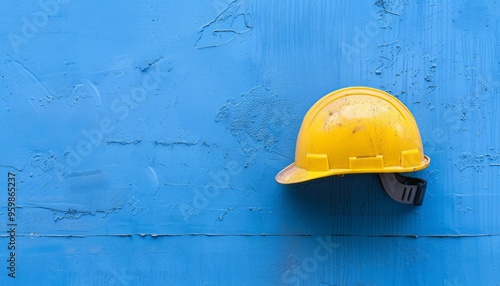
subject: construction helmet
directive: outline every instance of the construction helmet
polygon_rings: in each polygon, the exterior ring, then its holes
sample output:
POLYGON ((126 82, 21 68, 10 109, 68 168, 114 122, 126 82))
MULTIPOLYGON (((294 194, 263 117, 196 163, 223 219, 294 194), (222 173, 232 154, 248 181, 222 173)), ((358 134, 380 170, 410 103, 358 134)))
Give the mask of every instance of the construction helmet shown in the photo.
POLYGON ((335 91, 323 97, 312 106, 304 117, 297 139, 295 154, 295 162, 284 169, 275 176, 276 181, 282 184, 292 184, 329 176, 362 173, 379 173, 384 188, 390 197, 399 202, 408 204, 421 205, 425 194, 426 180, 406 177, 396 173, 420 171, 430 164, 430 158, 424 155, 420 134, 415 120, 408 108, 397 99, 386 92, 377 89, 365 87, 350 87, 335 91))

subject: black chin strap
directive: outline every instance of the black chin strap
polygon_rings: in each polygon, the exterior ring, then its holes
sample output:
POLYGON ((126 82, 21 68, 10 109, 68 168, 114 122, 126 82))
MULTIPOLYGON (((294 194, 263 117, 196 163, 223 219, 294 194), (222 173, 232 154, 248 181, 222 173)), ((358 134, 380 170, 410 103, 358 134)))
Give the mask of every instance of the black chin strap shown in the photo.
POLYGON ((379 173, 379 176, 386 192, 392 199, 398 202, 406 204, 413 204, 414 206, 418 206, 422 205, 425 194, 427 183, 425 180, 417 178, 406 177, 402 175, 394 173, 379 173))

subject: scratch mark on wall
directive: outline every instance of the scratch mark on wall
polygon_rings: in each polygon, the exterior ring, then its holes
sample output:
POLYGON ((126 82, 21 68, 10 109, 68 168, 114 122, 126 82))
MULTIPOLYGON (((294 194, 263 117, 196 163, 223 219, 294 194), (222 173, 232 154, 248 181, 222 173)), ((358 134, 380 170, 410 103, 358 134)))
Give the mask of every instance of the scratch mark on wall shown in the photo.
POLYGON ((156 172, 152 166, 148 166, 148 168, 152 174, 154 179, 154 182, 157 187, 158 184, 158 178, 156 172))
POLYGON ((143 209, 144 208, 139 205, 140 202, 134 195, 131 200, 128 201, 128 204, 131 210, 130 211, 134 216, 141 212, 143 209))
POLYGON ((235 0, 228 4, 228 5, 215 19, 201 27, 197 34, 195 45, 198 49, 222 46, 230 42, 238 36, 249 31, 253 28, 251 14, 243 11, 243 0, 235 0))
POLYGON ((54 97, 47 87, 45 86, 38 76, 37 76, 27 67, 20 62, 16 60, 9 56, 14 67, 27 79, 33 84, 40 87, 46 94, 46 98, 49 100, 53 99, 54 97))
POLYGON ((226 209, 222 215, 218 216, 219 217, 215 220, 217 221, 221 221, 219 222, 223 221, 224 217, 225 217, 229 210, 231 210, 231 208, 227 208, 229 209, 226 209))
POLYGON ((486 154, 479 155, 475 155, 465 152, 460 154, 459 158, 454 162, 455 166, 461 171, 462 171, 468 168, 474 168, 477 172, 481 172, 486 166, 495 166, 500 165, 500 155, 486 154))
POLYGON ((19 167, 13 165, 1 164, 0 163, 0 167, 9 168, 13 169, 17 171, 23 171, 24 167, 25 166, 19 167))
POLYGON ((87 80, 82 83, 75 84, 73 88, 69 93, 67 97, 72 100, 67 104, 72 107, 76 105, 81 99, 90 98, 94 99, 95 103, 95 106, 102 106, 102 101, 100 93, 96 86, 88 80, 87 80))
POLYGON ((399 8, 400 2, 401 1, 385 0, 376 0, 374 4, 382 9, 382 11, 388 14, 394 15, 396 16, 400 16, 400 14, 396 12, 394 12, 394 10, 399 8))
POLYGON ((182 187, 187 186, 191 186, 191 184, 187 183, 163 183, 164 186, 170 186, 177 187, 181 186, 182 187))
MULTIPOLYGON (((142 72, 148 72, 149 69, 155 65, 161 63, 164 59, 164 57, 160 57, 152 61, 148 62, 145 65, 141 66, 136 67, 142 72)), ((167 71, 171 72, 169 71, 173 68, 171 68, 167 71)))
POLYGON ((396 44, 400 45, 400 41, 399 40, 395 40, 387 43, 379 44, 378 47, 382 47, 389 46, 395 44, 396 44))
POLYGON ((399 41, 400 40, 395 40, 390 43, 379 45, 381 49, 382 55, 379 56, 377 66, 375 69, 375 74, 377 75, 381 75, 383 70, 392 68, 396 62, 399 53, 400 53, 401 49, 401 45, 399 41))
POLYGON ((118 145, 137 145, 141 143, 143 141, 141 140, 124 140, 111 139, 106 141, 106 143, 109 145, 117 144, 118 145))
POLYGON ((72 172, 67 174, 66 177, 76 177, 89 176, 99 174, 103 172, 99 169, 94 169, 92 170, 82 171, 76 172, 72 172))
POLYGON ((198 143, 198 142, 180 141, 169 141, 167 142, 163 141, 159 141, 157 140, 152 143, 156 146, 170 147, 179 146, 190 146, 197 145, 198 143))
POLYGON ((158 178, 157 174, 155 170, 152 166, 148 166, 148 168, 151 174, 152 174, 153 184, 155 186, 156 190, 158 190, 159 184, 158 178))
POLYGON ((101 217, 105 218, 108 214, 116 212, 123 208, 124 204, 122 203, 115 206, 105 210, 99 209, 93 211, 85 210, 78 210, 73 208, 69 208, 66 210, 49 207, 43 206, 35 206, 35 208, 44 209, 48 210, 53 212, 54 216, 54 221, 65 219, 77 219, 83 216, 88 216, 86 215, 94 216, 98 213, 104 215, 101 217))
POLYGON ((62 210, 46 207, 42 207, 38 206, 37 208, 45 209, 49 210, 53 212, 55 217, 54 220, 56 221, 64 219, 64 218, 77 219, 81 217, 86 215, 90 215, 94 216, 96 214, 89 211, 83 211, 74 209, 62 210))
POLYGON ((106 210, 97 210, 94 212, 103 214, 103 218, 107 217, 108 214, 117 212, 123 208, 124 204, 122 203, 110 208, 106 210))
POLYGON ((467 213, 476 211, 474 209, 474 208, 467 206, 463 206, 464 200, 462 195, 457 195, 453 196, 455 197, 457 201, 456 204, 456 208, 462 213, 467 213))
POLYGON ((49 153, 38 153, 33 156, 31 160, 30 165, 32 167, 37 168, 45 172, 53 169, 57 167, 57 158, 56 154, 52 152, 47 152, 49 153))

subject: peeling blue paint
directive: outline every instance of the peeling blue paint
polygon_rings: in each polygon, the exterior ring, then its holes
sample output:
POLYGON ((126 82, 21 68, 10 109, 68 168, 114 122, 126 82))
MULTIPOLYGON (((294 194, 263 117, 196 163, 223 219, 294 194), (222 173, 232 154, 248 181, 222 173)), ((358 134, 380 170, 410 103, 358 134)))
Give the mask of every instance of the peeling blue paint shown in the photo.
POLYGON ((213 20, 203 26, 197 34, 197 37, 195 45, 198 48, 209 48, 218 47, 227 44, 233 40, 238 36, 249 31, 253 28, 252 23, 252 18, 251 14, 245 11, 246 0, 235 0, 228 4, 228 6, 213 20))

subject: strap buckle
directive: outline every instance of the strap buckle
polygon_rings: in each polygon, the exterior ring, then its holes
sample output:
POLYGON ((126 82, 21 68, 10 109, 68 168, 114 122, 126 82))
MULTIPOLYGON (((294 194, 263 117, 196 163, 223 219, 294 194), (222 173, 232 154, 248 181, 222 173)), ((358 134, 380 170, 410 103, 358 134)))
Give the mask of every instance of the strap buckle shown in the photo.
POLYGON ((415 206, 421 206, 424 198, 427 184, 426 180, 418 178, 407 177, 399 174, 393 173, 379 173, 380 178, 383 186, 387 194, 394 200, 401 203, 408 204, 412 204, 415 206))

